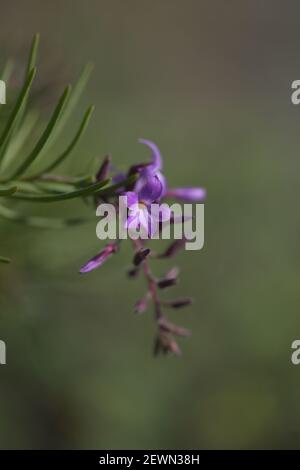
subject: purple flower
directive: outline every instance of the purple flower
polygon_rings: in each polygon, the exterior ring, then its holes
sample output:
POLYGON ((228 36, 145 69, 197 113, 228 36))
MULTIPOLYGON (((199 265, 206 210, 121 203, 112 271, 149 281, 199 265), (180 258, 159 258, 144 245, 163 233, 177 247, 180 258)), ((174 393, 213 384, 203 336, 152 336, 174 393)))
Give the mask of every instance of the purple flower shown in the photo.
POLYGON ((118 251, 118 244, 114 242, 107 245, 106 245, 104 249, 99 253, 91 259, 83 266, 82 267, 79 272, 83 274, 91 271, 101 266, 110 256, 118 251))
POLYGON ((196 187, 184 187, 182 188, 168 189, 166 193, 166 197, 168 197, 178 199, 187 202, 197 202, 204 201, 206 197, 206 191, 204 188, 196 187))
POLYGON ((153 142, 149 140, 143 139, 139 139, 139 142, 148 146, 151 151, 151 162, 140 171, 141 176, 137 182, 135 188, 137 191, 143 185, 149 176, 155 174, 162 184, 163 188, 161 197, 169 197, 181 200, 187 202, 197 202, 204 201, 206 197, 206 191, 204 188, 196 187, 187 187, 171 189, 167 189, 166 177, 161 173, 162 165, 162 157, 159 149, 157 145, 153 142))
POLYGON ((170 219, 170 210, 165 206, 160 206, 158 212, 151 211, 151 204, 155 203, 160 200, 161 197, 164 190, 163 184, 157 174, 152 175, 147 175, 144 180, 143 178, 144 184, 134 191, 130 191, 123 193, 127 198, 127 205, 129 213, 126 222, 125 227, 129 229, 134 229, 134 230, 142 228, 148 236, 152 236, 158 228, 159 222, 163 222, 170 219))
MULTIPOLYGON (((129 231, 129 237, 133 239, 134 253, 132 261, 133 265, 127 274, 134 279, 139 273, 145 277, 147 288, 146 294, 136 302, 134 309, 136 313, 142 313, 147 309, 149 301, 153 302, 155 319, 157 326, 157 338, 155 342, 155 353, 166 353, 170 352, 179 356, 181 352, 174 338, 176 336, 186 337, 190 335, 189 331, 168 321, 163 311, 164 306, 175 309, 179 309, 192 304, 192 298, 181 298, 165 301, 160 298, 159 291, 177 284, 179 271, 176 267, 168 271, 163 278, 157 278, 152 272, 150 264, 152 258, 170 258, 185 246, 186 238, 176 239, 165 250, 162 254, 152 253, 145 242, 136 240, 151 238, 164 228, 163 222, 169 222, 170 224, 183 223, 187 220, 193 219, 193 215, 176 215, 176 211, 171 212, 170 206, 161 202, 166 197, 172 198, 191 203, 204 201, 206 194, 206 190, 200 187, 184 187, 168 189, 166 179, 162 172, 163 160, 159 149, 154 142, 139 138, 139 143, 146 145, 150 152, 150 157, 148 161, 139 163, 130 167, 127 172, 121 173, 112 166, 110 156, 106 157, 96 175, 96 179, 101 181, 107 177, 108 173, 113 173, 112 183, 121 183, 105 199, 105 192, 100 200, 106 202, 109 197, 113 197, 113 203, 117 213, 120 217, 121 225, 129 231), (130 183, 126 183, 127 178, 132 175, 138 176, 130 183)), ((87 273, 99 267, 112 255, 118 251, 118 241, 111 241, 103 250, 91 259, 80 269, 80 273, 87 273)), ((94 197, 96 204, 99 197, 94 197)))
POLYGON ((161 173, 162 165, 162 158, 159 149, 155 143, 151 141, 144 139, 139 139, 139 143, 145 144, 151 151, 151 159, 150 164, 142 165, 139 171, 140 177, 137 182, 134 189, 139 192, 141 188, 147 181, 149 177, 155 175, 162 185, 162 189, 160 198, 162 198, 165 194, 167 186, 165 176, 161 173))

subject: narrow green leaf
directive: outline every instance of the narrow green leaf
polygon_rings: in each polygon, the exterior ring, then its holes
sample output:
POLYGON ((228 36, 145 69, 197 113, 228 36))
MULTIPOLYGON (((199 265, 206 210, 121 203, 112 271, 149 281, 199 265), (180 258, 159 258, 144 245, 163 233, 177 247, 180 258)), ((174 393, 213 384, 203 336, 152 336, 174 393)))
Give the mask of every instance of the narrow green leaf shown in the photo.
POLYGON ((52 146, 57 140, 73 112, 79 100, 80 99, 85 88, 93 68, 93 65, 89 62, 84 68, 77 82, 74 87, 67 104, 61 117, 56 129, 55 135, 51 136, 51 141, 49 146, 52 146))
MULTIPOLYGON (((25 73, 24 80, 25 82, 32 69, 36 67, 37 54, 39 45, 40 37, 41 36, 37 33, 33 38, 28 58, 27 65, 25 73)), ((20 111, 18 119, 16 124, 16 128, 20 127, 23 123, 26 110, 28 101, 28 97, 27 97, 22 104, 22 108, 20 111)), ((8 142, 6 148, 11 143, 9 142, 8 142)), ((10 139, 13 138, 11 134, 10 139)))
POLYGON ((0 262, 2 263, 6 263, 6 264, 10 263, 10 259, 6 258, 7 257, 0 256, 0 262))
POLYGON ((11 188, 4 189, 0 189, 0 197, 5 197, 10 196, 15 193, 18 189, 17 187, 9 187, 11 188))
POLYGON ((12 176, 12 180, 18 177, 24 173, 32 163, 39 155, 47 143, 60 117, 62 113, 71 91, 71 87, 67 86, 58 103, 53 113, 45 130, 34 148, 30 154, 26 157, 24 161, 14 173, 12 176))
POLYGON ((39 202, 53 202, 65 200, 72 199, 79 197, 87 196, 93 194, 100 194, 101 188, 109 183, 110 180, 106 180, 104 181, 95 183, 89 186, 73 191, 61 194, 53 195, 37 196, 23 195, 19 193, 14 196, 13 195, 13 199, 24 200, 22 201, 39 202))
POLYGON ((6 126, 0 138, 0 149, 4 148, 14 127, 20 113, 22 109, 22 105, 25 101, 29 93, 34 77, 36 73, 35 67, 30 73, 28 77, 23 86, 16 103, 9 118, 6 126))
POLYGON ((1 173, 5 171, 10 165, 19 152, 25 144, 33 129, 37 122, 39 114, 33 111, 28 113, 25 119, 23 124, 15 134, 13 139, 11 139, 9 147, 2 160, 0 165, 1 173))
POLYGON ((18 180, 20 181, 12 181, 12 185, 13 184, 17 185, 18 189, 21 193, 35 194, 40 195, 41 193, 40 189, 32 182, 25 182, 18 180))
POLYGON ((50 182, 61 183, 77 186, 85 186, 97 181, 93 175, 86 174, 88 175, 74 176, 68 176, 51 174, 43 173, 42 175, 25 177, 20 181, 29 182, 46 183, 50 182))
POLYGON ((40 36, 38 32, 34 37, 32 42, 30 51, 28 59, 25 77, 25 79, 28 77, 32 69, 35 67, 36 63, 38 48, 39 46, 40 36))
MULTIPOLYGON (((26 109, 28 100, 28 94, 27 94, 21 104, 13 126, 10 132, 7 136, 6 139, 1 148, 0 156, 0 160, 3 160, 11 146, 11 140, 16 129, 18 129, 21 125, 23 123, 26 109)), ((40 35, 36 34, 33 39, 28 59, 24 80, 24 85, 31 74, 31 72, 35 67, 40 35)))
POLYGON ((70 226, 78 225, 84 223, 90 222, 92 220, 91 218, 77 217, 73 217, 64 219, 54 218, 48 218, 36 216, 29 216, 19 213, 4 206, 0 205, 0 217, 13 222, 18 223, 32 227, 38 228, 49 229, 61 229, 70 226))
POLYGON ((53 194, 57 193, 61 194, 76 189, 76 187, 77 186, 66 183, 58 182, 44 182, 36 181, 35 183, 34 181, 34 186, 41 192, 39 193, 49 194, 53 194))
POLYGON ((87 110, 80 125, 76 134, 71 142, 62 154, 52 163, 37 175, 33 178, 33 179, 37 178, 40 174, 45 173, 49 173, 60 164, 65 160, 75 147, 84 133, 88 125, 91 116, 94 110, 94 106, 92 104, 87 110))

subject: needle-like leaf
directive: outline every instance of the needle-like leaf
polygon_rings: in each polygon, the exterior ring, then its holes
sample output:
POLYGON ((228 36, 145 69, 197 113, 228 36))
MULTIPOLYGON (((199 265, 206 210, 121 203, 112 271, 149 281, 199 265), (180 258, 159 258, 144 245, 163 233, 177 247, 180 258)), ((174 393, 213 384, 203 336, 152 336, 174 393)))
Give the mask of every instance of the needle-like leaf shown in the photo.
POLYGON ((56 142, 61 133, 68 121, 68 120, 73 113, 78 102, 81 97, 90 76, 93 66, 90 62, 84 68, 78 80, 73 89, 72 93, 69 98, 62 115, 57 125, 55 135, 52 135, 49 144, 48 149, 56 142))
POLYGON ((38 48, 39 46, 40 36, 38 32, 34 37, 32 42, 30 51, 28 59, 25 77, 25 79, 28 77, 32 69, 35 67, 36 63, 38 48))
POLYGON ((0 205, 0 217, 4 218, 10 221, 23 224, 31 227, 47 229, 61 229, 67 227, 89 222, 93 219, 92 218, 76 217, 72 217, 64 219, 54 218, 48 218, 36 216, 31 216, 18 213, 18 212, 4 206, 0 205))
POLYGON ((13 139, 10 140, 10 144, 8 149, 2 159, 0 168, 2 173, 9 168, 10 164, 13 163, 14 159, 22 148, 26 142, 35 126, 37 122, 39 115, 37 112, 32 111, 27 114, 24 120, 23 124, 14 135, 13 139))
POLYGON ((26 157, 24 161, 17 169, 14 173, 11 178, 14 179, 18 177, 23 174, 38 156, 43 149, 47 143, 62 113, 71 91, 71 85, 67 86, 58 103, 53 113, 45 130, 34 148, 30 154, 26 157))
MULTIPOLYGON (((10 149, 11 143, 12 138, 15 132, 21 125, 23 123, 27 105, 28 101, 28 94, 27 94, 21 104, 13 126, 10 132, 7 136, 5 141, 2 146, 0 155, 0 159, 3 160, 7 153, 10 149)), ((33 39, 28 59, 24 80, 24 84, 29 77, 31 72, 35 67, 39 42, 39 34, 36 34, 33 39)), ((10 154, 10 160, 12 160, 12 156, 10 154)))
POLYGON ((37 178, 40 174, 45 173, 49 173, 60 164, 65 160, 75 147, 84 133, 88 125, 91 116, 94 110, 94 106, 92 104, 87 110, 84 116, 76 134, 71 142, 62 154, 58 157, 47 167, 37 175, 31 178, 33 179, 37 178))
POLYGON ((5 197, 13 195, 18 189, 17 187, 9 187, 11 188, 0 189, 0 197, 5 197))
POLYGON ((10 259, 2 256, 0 256, 0 262, 2 263, 6 263, 6 264, 10 263, 10 259))
POLYGON ((109 179, 104 181, 95 183, 86 187, 77 190, 55 195, 44 195, 40 196, 30 195, 24 195, 19 193, 12 197, 15 199, 32 202, 53 202, 65 200, 72 199, 79 197, 87 196, 93 194, 97 194, 101 192, 101 188, 107 185, 110 181, 109 179))
POLYGON ((34 77, 37 69, 33 68, 30 73, 23 86, 16 103, 9 118, 6 126, 0 138, 0 148, 1 152, 4 147, 5 147, 10 135, 13 130, 15 125, 22 110, 22 106, 26 99, 29 93, 34 77))

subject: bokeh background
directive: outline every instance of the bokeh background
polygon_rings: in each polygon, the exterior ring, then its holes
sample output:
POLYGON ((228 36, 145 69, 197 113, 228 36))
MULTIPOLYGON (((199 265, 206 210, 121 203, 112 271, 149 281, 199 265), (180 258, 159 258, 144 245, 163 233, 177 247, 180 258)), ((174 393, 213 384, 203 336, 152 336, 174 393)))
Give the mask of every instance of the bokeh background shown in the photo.
MULTIPOLYGON (((115 164, 122 168, 147 156, 147 150, 137 144, 138 137, 153 139, 161 148, 170 185, 202 185, 208 189, 205 217, 205 248, 200 252, 182 252, 175 261, 183 269, 177 294, 194 296, 198 301, 191 308, 170 314, 174 320, 192 329, 192 338, 181 342, 183 357, 152 357, 154 329, 151 312, 138 317, 133 314, 133 305, 143 289, 142 280, 132 282, 125 276, 132 254, 127 246, 101 269, 86 277, 78 276, 78 268, 102 246, 95 236, 95 223, 61 231, 33 230, 1 220, 0 239, 1 253, 13 257, 13 264, 0 268, 0 338, 7 342, 7 365, 0 368, 0 447, 44 449, 115 448, 131 449, 178 448, 298 448, 300 433, 299 398, 300 368, 291 364, 291 342, 300 336, 299 303, 300 297, 299 192, 300 107, 291 105, 291 82, 300 77, 299 1, 135 0, 51 0, 1 1, 0 59, 2 65, 8 56, 16 56, 21 70, 33 34, 38 31, 42 38, 38 81, 48 84, 41 96, 46 117, 65 83, 74 80, 84 63, 91 59, 96 64, 82 106, 94 101, 97 109, 88 132, 76 151, 71 170, 88 169, 93 158, 112 153, 115 164)), ((88 208, 81 201, 33 207, 19 203, 21 211, 46 215, 88 214, 88 208)), ((78 123, 79 113, 65 137, 66 141, 78 123)))

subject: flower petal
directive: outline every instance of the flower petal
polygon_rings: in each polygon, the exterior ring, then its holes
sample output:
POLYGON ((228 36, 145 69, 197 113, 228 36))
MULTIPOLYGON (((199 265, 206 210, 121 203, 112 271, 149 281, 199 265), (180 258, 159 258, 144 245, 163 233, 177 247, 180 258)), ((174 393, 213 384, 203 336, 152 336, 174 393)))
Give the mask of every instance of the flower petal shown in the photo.
POLYGON ((109 256, 117 251, 117 245, 114 243, 110 243, 98 254, 92 258, 80 269, 80 273, 87 273, 99 267, 107 260, 109 256))
POLYGON ((151 203, 161 198, 163 191, 163 185, 158 176, 154 175, 155 176, 149 176, 146 180, 145 184, 142 187, 139 192, 139 200, 145 201, 147 203, 151 203))
POLYGON ((139 212, 137 212, 132 215, 129 215, 126 221, 125 222, 125 228, 128 229, 137 229, 137 228, 139 224, 139 212))
POLYGON ((132 191, 127 191, 122 195, 127 197, 127 203, 126 207, 130 208, 138 204, 138 197, 136 193, 132 191))
POLYGON ((149 235, 150 225, 150 216, 147 207, 145 206, 144 208, 140 209, 139 214, 139 220, 140 224, 146 231, 149 235))
POLYGON ((188 187, 184 188, 181 188, 169 189, 166 194, 166 197, 169 197, 179 199, 186 202, 197 202, 204 201, 206 197, 206 191, 204 188, 196 187, 188 187))
POLYGON ((139 143, 144 144, 148 146, 152 152, 151 157, 151 165, 146 169, 154 172, 161 169, 162 167, 162 158, 159 149, 155 143, 149 140, 143 139, 139 139, 139 143))

